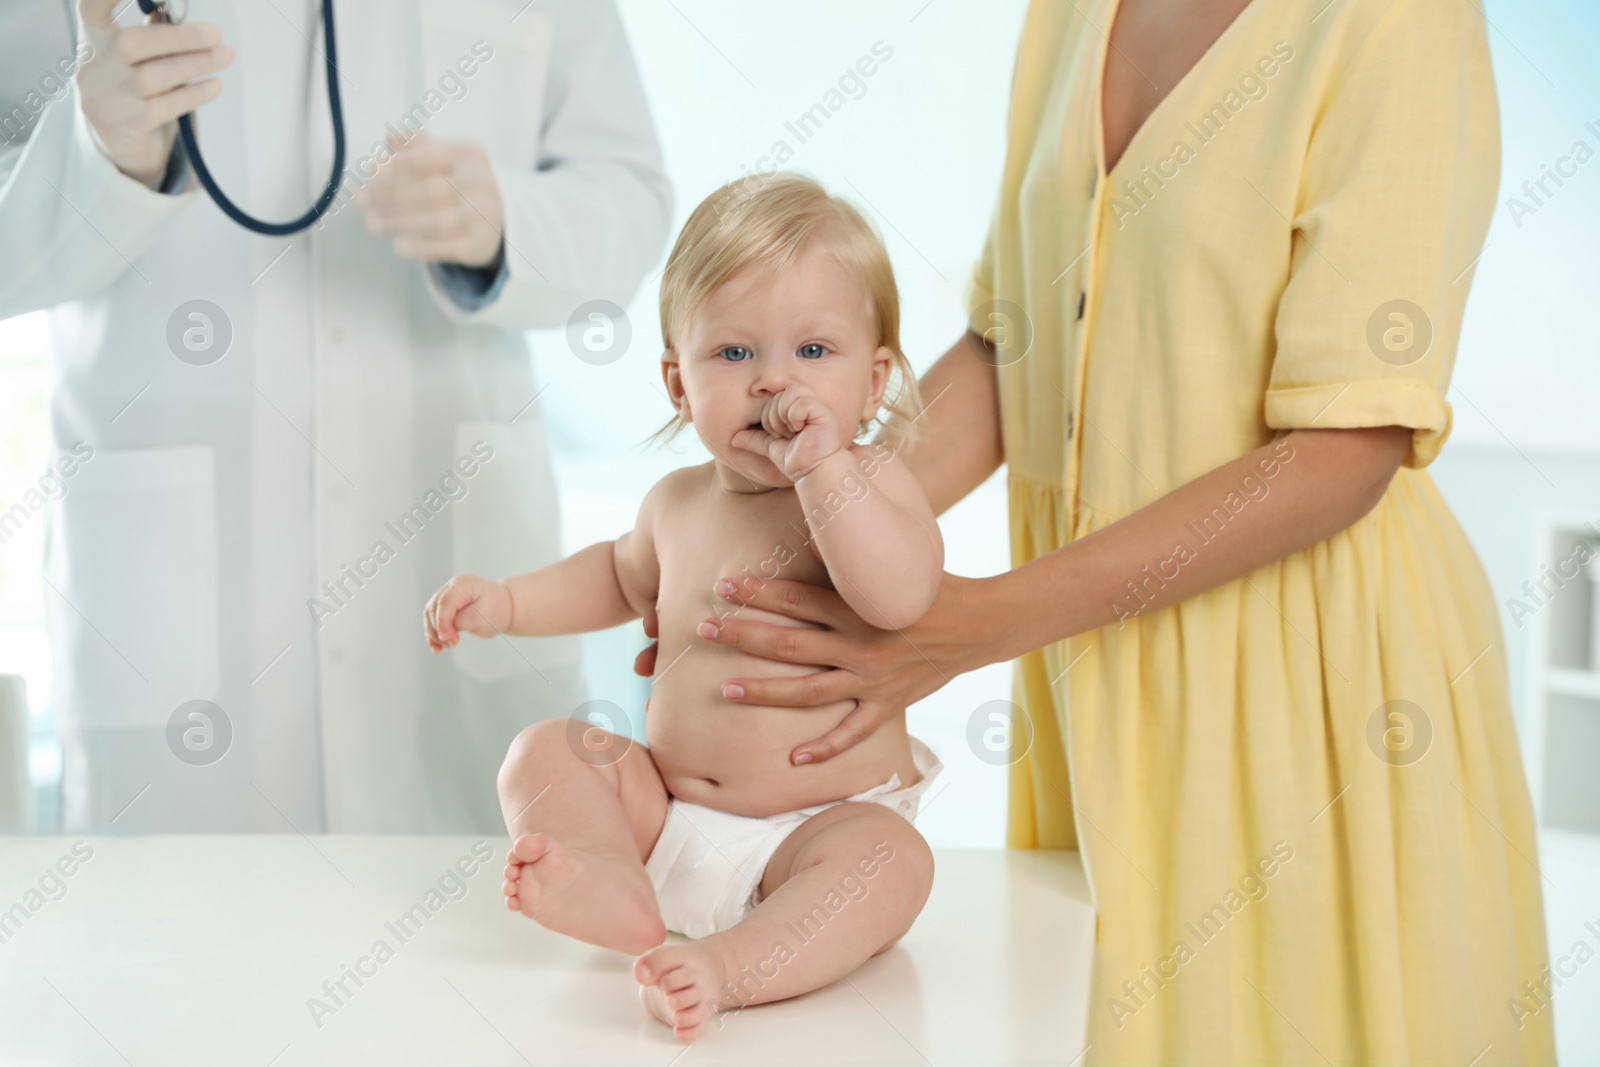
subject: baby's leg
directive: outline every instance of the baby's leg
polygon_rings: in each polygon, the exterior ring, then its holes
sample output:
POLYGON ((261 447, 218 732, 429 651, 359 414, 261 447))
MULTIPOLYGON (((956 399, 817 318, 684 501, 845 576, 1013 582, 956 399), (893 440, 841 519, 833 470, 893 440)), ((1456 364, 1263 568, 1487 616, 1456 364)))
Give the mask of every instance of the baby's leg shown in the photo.
POLYGON ((932 889, 933 859, 930 847, 910 823, 883 805, 849 801, 812 816, 785 840, 768 864, 761 884, 762 902, 732 929, 685 944, 661 945, 642 955, 633 966, 645 1007, 684 1040, 695 1038, 715 1012, 792 997, 828 985, 895 943, 912 925, 932 889))
POLYGON ((663 942, 665 930, 652 885, 643 865, 660 834, 668 805, 668 793, 646 747, 623 737, 565 718, 539 722, 521 731, 513 743, 498 776, 499 799, 513 845, 507 860, 503 889, 508 905, 551 929, 593 944, 636 955, 663 942))

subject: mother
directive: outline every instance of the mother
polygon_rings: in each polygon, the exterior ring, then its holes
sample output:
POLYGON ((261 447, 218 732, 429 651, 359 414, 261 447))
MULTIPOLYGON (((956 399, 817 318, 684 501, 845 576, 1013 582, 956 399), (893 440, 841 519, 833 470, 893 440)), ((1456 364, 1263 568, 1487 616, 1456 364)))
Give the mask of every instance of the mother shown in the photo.
POLYGON ((1006 463, 1014 571, 983 580, 948 576, 930 614, 901 633, 870 629, 831 591, 780 580, 738 599, 832 628, 799 630, 728 617, 715 639, 765 657, 831 668, 801 679, 729 679, 749 702, 802 706, 855 697, 857 710, 793 758, 827 759, 964 670, 1017 660, 1008 847, 1082 849, 1099 915, 1088 1061, 1552 1062, 1551 1012, 1522 983, 1541 980, 1546 954, 1534 825, 1513 727, 1497 609, 1479 561, 1426 472, 1451 429, 1446 396, 1469 279, 1493 209, 1500 165, 1497 108, 1482 15, 1460 0, 1035 0, 1017 54, 1000 200, 969 290, 973 326, 922 379, 929 435, 905 456, 941 513, 1006 463))

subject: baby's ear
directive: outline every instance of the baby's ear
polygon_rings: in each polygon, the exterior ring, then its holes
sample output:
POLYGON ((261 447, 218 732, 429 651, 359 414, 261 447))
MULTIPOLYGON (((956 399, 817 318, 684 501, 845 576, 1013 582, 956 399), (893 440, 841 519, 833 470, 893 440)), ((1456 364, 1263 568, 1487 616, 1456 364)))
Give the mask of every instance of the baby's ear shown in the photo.
POLYGON ((875 416, 883 400, 894 364, 894 353, 886 346, 880 346, 874 354, 867 409, 864 414, 864 419, 869 420, 875 416))
POLYGON ((668 397, 681 417, 689 421, 687 413, 688 403, 686 393, 682 386, 681 371, 677 354, 673 348, 668 347, 663 351, 660 366, 668 397))

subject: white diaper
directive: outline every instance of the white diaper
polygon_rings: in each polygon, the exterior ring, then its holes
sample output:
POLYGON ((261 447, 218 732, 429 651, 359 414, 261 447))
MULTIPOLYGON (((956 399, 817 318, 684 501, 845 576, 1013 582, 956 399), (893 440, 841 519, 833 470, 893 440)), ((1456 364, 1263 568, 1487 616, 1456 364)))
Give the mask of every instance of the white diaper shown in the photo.
POLYGON ((666 928, 696 939, 733 927, 759 902, 759 885, 769 861, 784 840, 809 817, 846 801, 871 801, 885 805, 913 823, 923 794, 943 769, 943 764, 924 742, 908 734, 915 766, 922 778, 912 786, 901 788, 898 772, 885 782, 848 798, 764 817, 737 815, 676 798, 670 800, 662 832, 646 863, 666 928))

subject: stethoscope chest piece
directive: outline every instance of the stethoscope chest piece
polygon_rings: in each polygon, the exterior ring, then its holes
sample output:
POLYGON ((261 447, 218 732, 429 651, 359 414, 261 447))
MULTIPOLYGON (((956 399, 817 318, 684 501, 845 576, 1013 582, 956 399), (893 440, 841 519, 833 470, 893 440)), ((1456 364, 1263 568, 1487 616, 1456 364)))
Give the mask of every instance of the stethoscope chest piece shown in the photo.
POLYGON ((178 23, 184 20, 188 11, 188 0, 140 0, 140 6, 145 14, 157 13, 165 22, 178 23))

